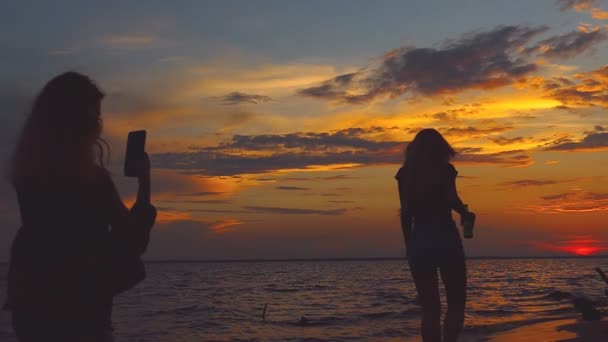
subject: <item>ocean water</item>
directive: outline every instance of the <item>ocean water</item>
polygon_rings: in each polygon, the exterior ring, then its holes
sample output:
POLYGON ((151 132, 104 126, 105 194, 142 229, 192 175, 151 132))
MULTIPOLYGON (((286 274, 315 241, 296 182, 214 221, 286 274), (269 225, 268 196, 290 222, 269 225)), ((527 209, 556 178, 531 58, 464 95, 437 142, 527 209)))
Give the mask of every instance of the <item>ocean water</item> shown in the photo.
MULTIPOLYGON (((116 298, 113 317, 116 341, 393 341, 416 340, 421 312, 406 262, 401 260, 369 260, 361 261, 228 262, 222 263, 147 263, 148 278, 136 288, 116 298)), ((603 291, 605 286, 593 269, 598 266, 608 269, 608 259, 584 259, 468 259, 469 284, 465 332, 466 336, 482 336, 536 322, 578 316, 571 303, 572 296, 582 294, 592 297, 602 309, 608 305, 603 291)), ((14 341, 10 326, 10 316, 4 311, 0 316, 0 341, 14 341)), ((0 289, 4 294, 6 283, 6 265, 0 265, 0 289)))

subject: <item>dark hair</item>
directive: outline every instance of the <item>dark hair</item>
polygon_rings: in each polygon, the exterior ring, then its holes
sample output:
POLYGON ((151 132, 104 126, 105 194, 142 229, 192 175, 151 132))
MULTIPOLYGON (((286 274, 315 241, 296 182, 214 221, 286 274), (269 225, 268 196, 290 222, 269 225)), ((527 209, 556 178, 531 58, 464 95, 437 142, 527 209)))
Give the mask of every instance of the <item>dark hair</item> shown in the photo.
POLYGON ((456 153, 455 151, 438 131, 434 129, 427 128, 420 131, 408 145, 405 151, 405 162, 411 166, 428 166, 432 167, 437 165, 449 163, 456 153))
POLYGON ((92 80, 86 76, 76 72, 66 72, 55 77, 46 84, 36 98, 27 116, 21 133, 14 151, 10 176, 11 183, 16 187, 63 186, 70 184, 75 185, 89 181, 94 175, 98 165, 104 167, 104 149, 108 150, 107 144, 100 136, 102 128, 101 111, 100 106, 104 95, 92 80), (96 162, 94 148, 97 148, 98 158, 96 162))

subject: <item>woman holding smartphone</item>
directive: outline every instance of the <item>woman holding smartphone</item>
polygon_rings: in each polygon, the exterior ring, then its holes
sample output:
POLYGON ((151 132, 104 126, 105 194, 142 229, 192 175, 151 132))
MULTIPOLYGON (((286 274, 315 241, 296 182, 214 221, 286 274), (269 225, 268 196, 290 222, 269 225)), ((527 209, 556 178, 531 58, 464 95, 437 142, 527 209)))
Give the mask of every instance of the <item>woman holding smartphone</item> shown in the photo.
POLYGON ((150 164, 146 154, 134 163, 139 186, 136 203, 130 211, 124 205, 103 162, 108 145, 100 137, 102 129, 101 104, 104 95, 88 77, 75 72, 66 72, 50 80, 35 99, 15 148, 9 178, 17 194, 22 222, 12 246, 8 280, 8 298, 4 308, 12 312, 13 326, 19 341, 112 341, 111 313, 113 296, 133 286, 144 277, 143 266, 139 257, 146 249, 149 238, 149 231, 155 221, 156 210, 150 203, 150 164))
POLYGON ((463 327, 466 292, 466 272, 464 251, 458 230, 452 218, 452 210, 458 212, 464 221, 473 222, 475 214, 469 212, 458 196, 455 183, 457 172, 450 162, 455 152, 439 132, 433 129, 424 129, 418 133, 406 149, 405 162, 396 175, 401 207, 401 222, 407 249, 408 261, 423 311, 422 326, 422 336, 424 342, 456 342, 463 327), (443 338, 440 321, 441 307, 439 295, 438 269, 445 286, 448 306, 444 323, 443 338))

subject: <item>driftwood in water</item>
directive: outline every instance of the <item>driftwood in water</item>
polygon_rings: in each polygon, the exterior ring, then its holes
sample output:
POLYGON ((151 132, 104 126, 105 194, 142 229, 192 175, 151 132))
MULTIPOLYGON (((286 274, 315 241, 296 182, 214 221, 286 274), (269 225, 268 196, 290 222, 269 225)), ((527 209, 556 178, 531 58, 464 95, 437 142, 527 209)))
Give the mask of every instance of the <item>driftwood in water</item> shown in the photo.
POLYGON ((265 304, 263 311, 263 315, 262 316, 263 320, 265 320, 266 312, 268 304, 265 304))
POLYGON ((608 276, 598 267, 595 268, 595 269, 600 275, 606 284, 608 284, 608 276))

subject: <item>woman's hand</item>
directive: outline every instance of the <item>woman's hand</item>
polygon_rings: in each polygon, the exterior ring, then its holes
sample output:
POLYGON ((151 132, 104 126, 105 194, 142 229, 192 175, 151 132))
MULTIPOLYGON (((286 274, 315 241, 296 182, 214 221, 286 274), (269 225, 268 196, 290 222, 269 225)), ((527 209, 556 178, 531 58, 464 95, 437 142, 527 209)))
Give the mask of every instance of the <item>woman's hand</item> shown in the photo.
POLYGON ((461 226, 464 226, 464 223, 474 221, 476 217, 476 214, 472 212, 468 211, 462 214, 461 213, 461 218, 460 220, 461 226))
POLYGON ((150 179, 150 160, 148 155, 145 151, 142 157, 142 158, 135 161, 133 161, 135 174, 137 178, 138 178, 140 182, 145 181, 149 181, 150 179))
POLYGON ((136 175, 138 179, 139 183, 139 187, 137 197, 136 204, 144 205, 149 205, 151 200, 150 179, 150 162, 148 154, 144 152, 143 157, 135 163, 135 167, 136 175))

